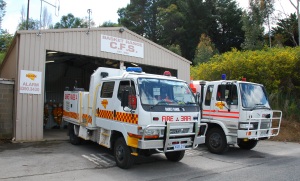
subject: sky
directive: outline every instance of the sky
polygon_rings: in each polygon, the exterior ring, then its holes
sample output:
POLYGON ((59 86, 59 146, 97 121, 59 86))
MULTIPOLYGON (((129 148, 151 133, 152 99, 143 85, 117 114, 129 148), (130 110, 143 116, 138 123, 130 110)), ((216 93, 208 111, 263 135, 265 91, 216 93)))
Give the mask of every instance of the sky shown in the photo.
MULTIPOLYGON (((71 12, 75 17, 84 18, 89 16, 87 10, 91 8, 91 19, 95 21, 96 26, 101 25, 103 22, 110 21, 117 24, 118 16, 117 11, 119 8, 126 7, 130 2, 130 0, 42 0, 42 7, 47 7, 48 11, 52 16, 52 24, 55 24, 56 22, 60 22, 61 16, 66 15, 71 12), (54 6, 58 7, 58 3, 60 8, 59 12, 57 13, 57 8, 53 7, 54 6), (53 5, 49 5, 49 3, 53 5)), ((10 34, 14 34, 21 19, 21 10, 23 5, 27 13, 27 4, 28 0, 3 0, 7 3, 6 8, 6 13, 3 19, 1 28, 8 31, 10 34)), ((276 14, 283 11, 287 14, 297 12, 290 4, 289 0, 275 0, 276 14)), ((29 18, 31 18, 35 20, 39 20, 40 18, 41 0, 30 0, 29 18)), ((248 8, 248 0, 237 0, 237 1, 241 8, 248 8)), ((292 1, 296 3, 296 0, 292 0, 292 1)), ((25 12, 25 18, 27 15, 25 12)))

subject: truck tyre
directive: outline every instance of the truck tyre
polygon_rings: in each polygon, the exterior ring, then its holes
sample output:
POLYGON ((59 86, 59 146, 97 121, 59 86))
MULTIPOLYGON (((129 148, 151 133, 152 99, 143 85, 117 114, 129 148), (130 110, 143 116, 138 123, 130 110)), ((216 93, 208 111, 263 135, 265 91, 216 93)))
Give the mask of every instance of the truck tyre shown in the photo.
POLYGON ((69 131, 69 135, 70 143, 74 145, 78 145, 81 144, 81 140, 82 142, 81 138, 76 135, 75 136, 74 127, 76 125, 69 123, 68 125, 69 131))
POLYGON ((250 140, 246 141, 240 140, 240 143, 239 141, 238 146, 242 149, 251 150, 252 149, 257 145, 258 141, 259 140, 250 140))
POLYGON ((133 164, 133 155, 132 157, 130 149, 127 145, 123 137, 119 137, 116 141, 114 145, 114 155, 117 166, 124 169, 130 168, 133 164))
POLYGON ((181 151, 167 152, 165 154, 166 158, 170 161, 177 162, 181 160, 184 156, 185 152, 185 150, 181 151))
POLYGON ((226 137, 222 129, 218 128, 211 128, 206 135, 206 139, 205 143, 208 148, 208 149, 211 153, 220 154, 221 154, 229 149, 228 148, 226 137))

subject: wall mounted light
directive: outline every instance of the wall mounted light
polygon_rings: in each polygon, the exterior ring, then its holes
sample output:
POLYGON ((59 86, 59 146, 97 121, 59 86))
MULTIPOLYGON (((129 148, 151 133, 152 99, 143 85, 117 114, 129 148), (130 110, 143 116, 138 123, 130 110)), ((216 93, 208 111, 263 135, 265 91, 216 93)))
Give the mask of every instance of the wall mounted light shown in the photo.
POLYGON ((133 65, 137 67, 138 67, 138 65, 134 63, 130 63, 133 65))
POLYGON ((120 28, 119 31, 121 33, 122 33, 126 30, 124 28, 120 28))
POLYGON ((52 54, 59 53, 54 51, 50 51, 46 53, 48 54, 52 54))

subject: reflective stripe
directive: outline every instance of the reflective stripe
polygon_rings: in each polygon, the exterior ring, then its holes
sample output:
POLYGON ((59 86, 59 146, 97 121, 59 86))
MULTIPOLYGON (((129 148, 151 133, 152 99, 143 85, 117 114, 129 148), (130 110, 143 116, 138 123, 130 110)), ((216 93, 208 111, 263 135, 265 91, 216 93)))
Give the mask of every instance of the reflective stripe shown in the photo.
POLYGON ((92 117, 91 116, 87 114, 83 114, 82 116, 83 120, 84 120, 88 123, 92 123, 92 117))
POLYGON ((228 118, 239 119, 239 112, 229 112, 225 110, 203 110, 203 116, 208 116, 220 118, 228 118))
POLYGON ((229 112, 226 110, 203 110, 203 112, 218 112, 232 114, 239 114, 239 112, 229 112))
MULTIPOLYGON (((101 110, 97 109, 97 113, 96 116, 100 118, 110 119, 113 120, 127 123, 134 124, 138 124, 138 115, 136 114, 126 113, 120 112, 116 112, 116 117, 114 117, 113 111, 101 110)), ((74 112, 68 112, 64 110, 63 113, 64 116, 79 120, 79 114, 74 112)), ((92 118, 90 115, 84 114, 83 113, 82 118, 85 119, 88 123, 92 123, 92 118)))
POLYGON ((222 118, 230 118, 239 119, 239 116, 228 116, 222 115, 208 114, 203 114, 203 116, 208 116, 222 118))
POLYGON ((110 119, 113 120, 117 121, 124 122, 132 124, 138 124, 138 116, 139 115, 135 114, 120 112, 116 112, 115 118, 113 111, 103 110, 97 109, 97 113, 96 116, 100 118, 110 119))
POLYGON ((64 110, 63 113, 64 116, 79 120, 79 114, 74 112, 68 112, 64 110))

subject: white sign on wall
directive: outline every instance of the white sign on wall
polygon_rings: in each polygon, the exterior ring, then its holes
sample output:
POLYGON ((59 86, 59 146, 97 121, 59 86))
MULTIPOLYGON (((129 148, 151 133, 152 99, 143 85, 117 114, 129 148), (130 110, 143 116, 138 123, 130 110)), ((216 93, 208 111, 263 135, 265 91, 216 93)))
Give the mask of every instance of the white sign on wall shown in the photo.
POLYGON ((143 43, 125 39, 120 38, 106 35, 101 35, 101 51, 119 54, 136 57, 143 58, 144 58, 144 45, 143 43))
POLYGON ((41 88, 42 72, 34 71, 25 70, 21 70, 20 79, 20 93, 33 94, 41 94, 41 88))

